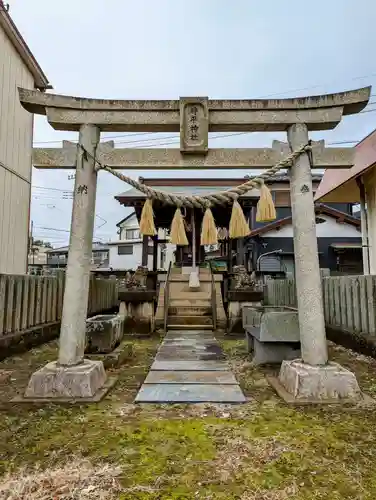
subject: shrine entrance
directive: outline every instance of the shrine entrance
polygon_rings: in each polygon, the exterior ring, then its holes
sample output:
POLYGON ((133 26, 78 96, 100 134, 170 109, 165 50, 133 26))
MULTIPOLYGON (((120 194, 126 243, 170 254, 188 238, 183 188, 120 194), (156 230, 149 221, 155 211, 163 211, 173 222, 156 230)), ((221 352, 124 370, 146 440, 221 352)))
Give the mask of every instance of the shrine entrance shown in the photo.
MULTIPOLYGON (((190 97, 167 101, 131 101, 91 99, 50 94, 24 89, 19 90, 21 103, 27 111, 45 116, 55 130, 79 131, 78 146, 64 145, 62 149, 35 149, 33 165, 37 168, 76 168, 71 232, 58 361, 34 373, 30 381, 28 393, 43 398, 61 397, 69 385, 70 396, 80 399, 84 385, 93 397, 105 383, 106 375, 102 365, 84 359, 86 318, 97 177, 98 170, 107 171, 146 195, 142 217, 143 235, 150 237, 156 234, 152 212, 159 203, 174 210, 171 229, 176 243, 189 244, 183 222, 182 212, 189 209, 200 210, 205 220, 200 235, 201 245, 215 236, 215 205, 226 207, 231 214, 230 237, 241 238, 249 234, 249 226, 238 200, 241 195, 252 190, 270 204, 264 181, 286 167, 290 174, 300 338, 302 359, 283 363, 279 379, 285 390, 295 399, 303 396, 293 391, 302 390, 315 400, 329 398, 334 394, 350 395, 354 386, 352 374, 328 361, 316 235, 311 169, 348 168, 354 164, 354 150, 350 148, 326 148, 323 141, 313 142, 309 140, 309 131, 330 130, 337 126, 344 115, 358 113, 367 105, 370 95, 370 87, 335 94, 287 99, 255 100, 210 100, 206 97, 190 97), (133 169, 231 169, 264 170, 259 174, 238 186, 224 191, 197 196, 166 193, 150 188, 118 171, 133 169), (180 132, 180 149, 119 149, 100 143, 100 132, 180 132), (271 148, 212 149, 208 147, 209 132, 257 132, 287 132, 287 143, 274 142, 271 148)), ((192 232, 192 246, 196 246, 192 232)), ((192 260, 198 255, 193 251, 192 260)))
MULTIPOLYGON (((183 246, 177 246, 174 252, 174 261, 177 266, 193 266, 193 240, 195 240, 196 256, 196 264, 199 266, 207 263, 206 253, 211 245, 215 245, 221 253, 221 260, 225 262, 227 271, 231 272, 233 264, 245 264, 244 243, 243 239, 233 240, 229 239, 229 230, 231 215, 231 206, 225 205, 213 205, 212 210, 217 230, 218 244, 212 243, 205 248, 201 243, 201 230, 204 213, 204 209, 185 207, 182 211, 185 229, 189 245, 183 246), (193 238, 193 228, 195 233, 195 238, 193 238)), ((211 179, 193 178, 169 179, 157 178, 138 180, 152 189, 158 189, 164 192, 172 191, 179 194, 189 193, 193 195, 223 191, 239 184, 240 180, 234 178, 230 179, 222 178, 211 179)), ((158 234, 159 230, 164 234, 170 230, 175 211, 175 207, 163 203, 156 199, 153 203, 154 220, 157 234, 152 237, 154 246, 161 244, 166 245, 171 240, 163 238, 158 234)), ((114 197, 122 206, 134 209, 139 222, 141 221, 142 213, 146 198, 145 194, 136 189, 130 189, 114 197)), ((243 195, 239 196, 238 201, 241 207, 248 225, 252 225, 251 218, 255 218, 256 208, 260 193, 256 190, 251 190, 243 195)), ((143 238, 143 256, 142 265, 146 267, 148 262, 149 235, 143 238)), ((153 261, 153 271, 157 270, 157 263, 153 261)), ((155 247, 154 256, 159 252, 155 247)))

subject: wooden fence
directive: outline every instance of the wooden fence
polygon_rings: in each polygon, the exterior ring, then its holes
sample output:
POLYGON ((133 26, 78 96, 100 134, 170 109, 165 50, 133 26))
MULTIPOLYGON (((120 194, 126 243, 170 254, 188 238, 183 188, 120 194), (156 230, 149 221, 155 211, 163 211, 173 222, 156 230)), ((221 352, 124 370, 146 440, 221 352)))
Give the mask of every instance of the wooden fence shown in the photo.
MULTIPOLYGON (((24 330, 41 325, 60 321, 62 313, 63 303, 64 284, 65 276, 61 275, 56 277, 24 275, 0 275, 0 336, 24 330)), ((88 308, 88 315, 93 315, 115 307, 118 301, 116 280, 105 280, 91 279, 90 286, 88 308)))
MULTIPOLYGON (((376 335, 376 276, 352 276, 330 277, 322 278, 322 283, 325 321, 327 326, 352 332, 372 335, 376 335)), ((294 280, 288 279, 286 280, 267 280, 265 287, 265 300, 269 305, 297 307, 297 302, 295 284, 294 280)))

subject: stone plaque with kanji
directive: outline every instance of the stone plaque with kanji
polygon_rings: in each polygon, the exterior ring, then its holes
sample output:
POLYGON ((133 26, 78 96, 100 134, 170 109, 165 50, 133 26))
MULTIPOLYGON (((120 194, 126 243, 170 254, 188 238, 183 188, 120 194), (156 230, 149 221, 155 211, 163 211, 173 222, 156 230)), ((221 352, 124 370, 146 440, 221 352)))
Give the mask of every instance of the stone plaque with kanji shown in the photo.
POLYGON ((180 98, 180 149, 182 153, 198 153, 205 154, 208 150, 208 137, 209 123, 208 102, 208 98, 202 97, 195 98, 180 98))

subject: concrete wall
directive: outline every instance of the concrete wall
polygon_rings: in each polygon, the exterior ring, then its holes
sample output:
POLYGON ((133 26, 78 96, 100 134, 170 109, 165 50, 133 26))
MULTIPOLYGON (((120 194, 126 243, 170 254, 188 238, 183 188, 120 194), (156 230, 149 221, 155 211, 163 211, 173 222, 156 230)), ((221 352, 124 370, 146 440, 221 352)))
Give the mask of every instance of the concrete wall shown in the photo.
POLYGON ((33 116, 22 108, 19 102, 17 87, 34 88, 33 78, 0 26, 0 188, 0 273, 21 274, 27 272, 29 214, 32 164, 31 166, 33 116))

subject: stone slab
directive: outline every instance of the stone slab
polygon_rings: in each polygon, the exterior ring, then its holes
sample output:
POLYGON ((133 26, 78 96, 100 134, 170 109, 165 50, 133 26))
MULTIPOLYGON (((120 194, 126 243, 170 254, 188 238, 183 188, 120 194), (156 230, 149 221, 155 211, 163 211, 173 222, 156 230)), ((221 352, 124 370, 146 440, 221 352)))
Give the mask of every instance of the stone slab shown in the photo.
POLYGON ((218 345, 218 341, 212 337, 206 337, 201 335, 187 338, 180 337, 174 338, 169 337, 162 340, 162 345, 171 345, 175 344, 183 346, 192 346, 205 344, 210 345, 218 345))
POLYGON ((192 347, 196 347, 200 348, 203 346, 207 346, 218 345, 217 341, 211 338, 203 339, 199 337, 195 338, 183 339, 184 338, 171 339, 169 338, 164 340, 161 345, 164 346, 171 346, 192 347))
POLYGON ((151 371, 230 371, 229 366, 225 362, 221 361, 210 360, 204 361, 187 361, 171 360, 167 361, 155 360, 151 367, 151 371))
POLYGON ((224 359, 224 355, 222 350, 218 344, 211 344, 213 345, 201 346, 197 347, 181 346, 161 346, 156 355, 160 358, 164 356, 168 359, 180 359, 180 357, 188 356, 193 355, 206 357, 211 356, 215 359, 224 359))
POLYGON ((189 337, 193 335, 207 335, 208 337, 215 338, 213 334, 212 330, 170 330, 166 333, 166 337, 175 336, 177 335, 185 337, 189 337))
POLYGON ((207 348, 213 347, 214 346, 218 346, 218 342, 211 340, 192 339, 186 340, 180 339, 178 340, 172 340, 174 341, 167 340, 163 341, 160 347, 169 349, 173 348, 186 349, 197 349, 201 350, 207 348))
POLYGON ((68 397, 41 398, 33 397, 26 397, 22 395, 17 396, 11 400, 12 403, 31 404, 71 404, 76 403, 80 404, 85 403, 95 403, 101 401, 115 385, 119 377, 109 377, 101 388, 91 397, 72 398, 68 397))
POLYGON ((180 342, 176 343, 175 342, 171 343, 162 343, 158 351, 164 351, 168 352, 176 350, 177 351, 194 351, 198 353, 209 351, 212 352, 216 351, 217 347, 218 347, 218 343, 193 343, 181 344, 180 342))
POLYGON ((236 385, 237 381, 234 375, 229 371, 219 372, 221 371, 150 371, 143 384, 203 384, 236 385))
POLYGON ((160 353, 156 355, 155 360, 158 361, 166 361, 170 360, 174 362, 175 361, 205 361, 224 360, 227 358, 222 354, 220 355, 213 353, 208 352, 208 353, 184 352, 179 352, 177 353, 160 353))
POLYGON ((132 357, 133 353, 133 343, 128 340, 123 340, 118 347, 115 348, 112 352, 103 354, 91 354, 87 355, 87 359, 102 361, 105 369, 117 367, 121 366, 124 362, 132 357))
POLYGON ((175 338, 177 337, 185 339, 196 338, 210 338, 214 340, 215 340, 215 338, 211 330, 203 330, 205 331, 191 333, 188 329, 187 332, 189 333, 185 334, 184 332, 176 330, 170 330, 165 336, 165 338, 169 339, 170 338, 175 338))
POLYGON ((212 403, 244 403, 246 400, 239 386, 235 385, 194 384, 144 384, 141 388, 135 400, 136 403, 199 403, 203 402, 212 403))

